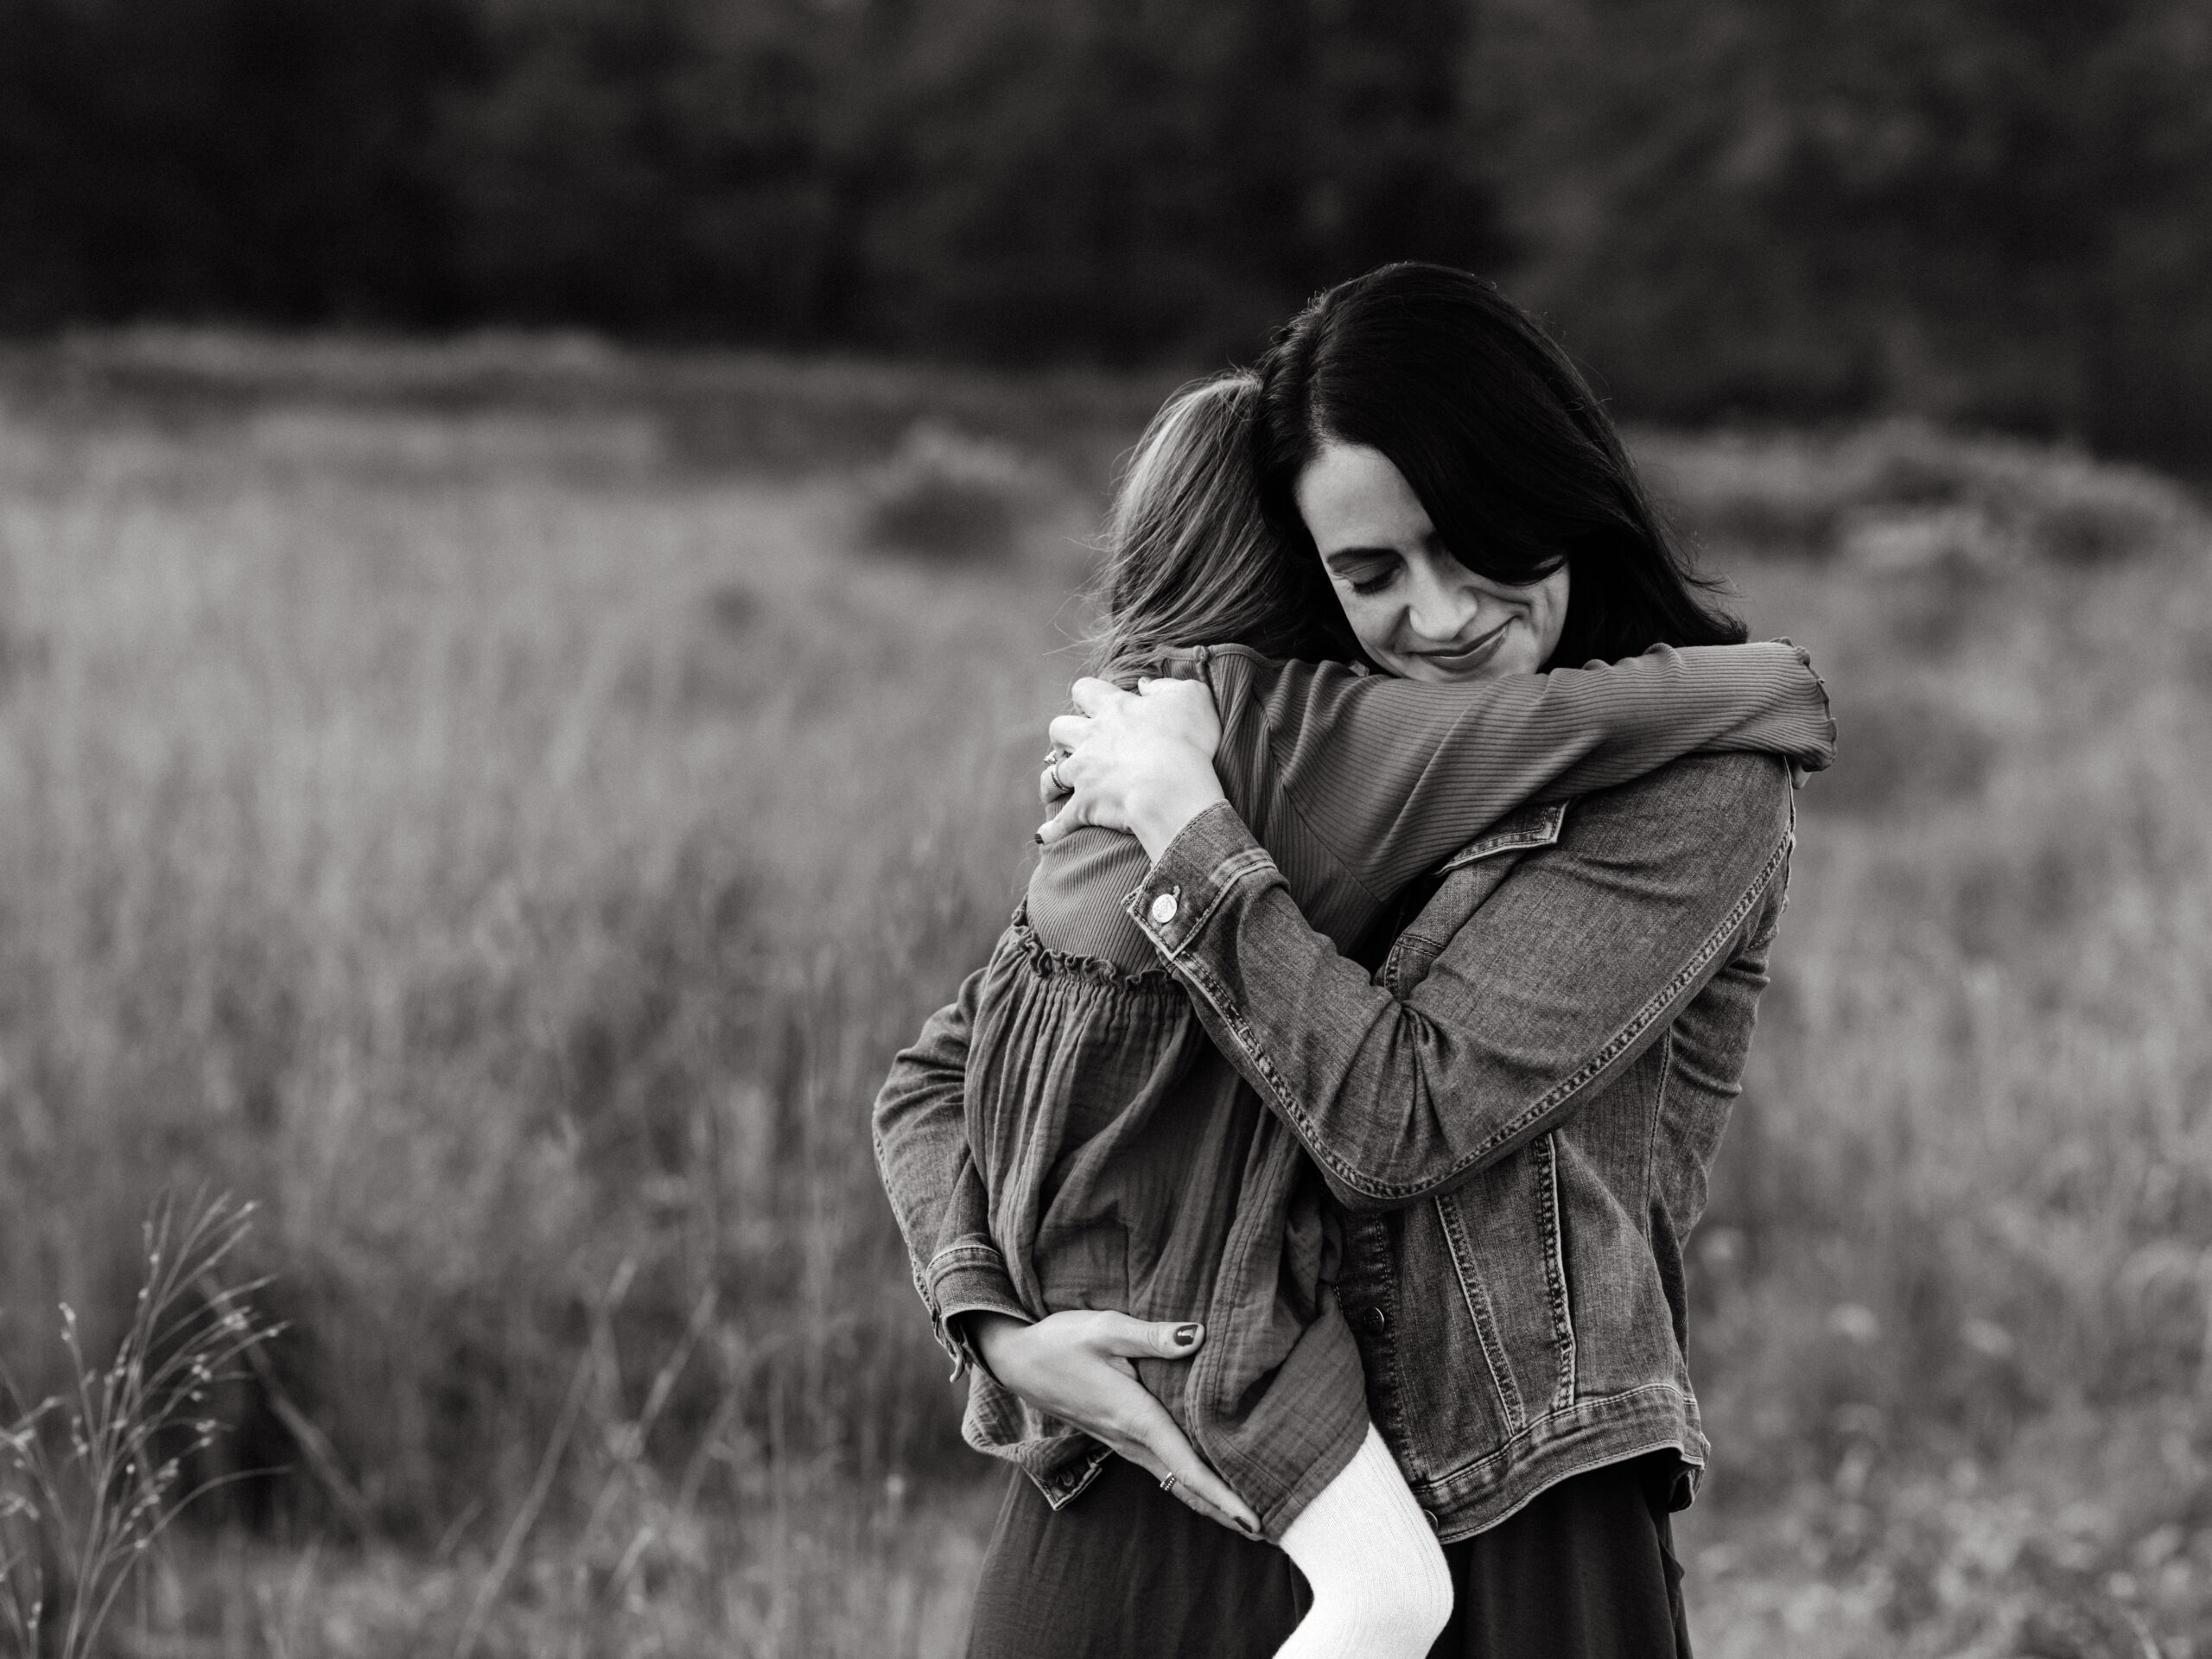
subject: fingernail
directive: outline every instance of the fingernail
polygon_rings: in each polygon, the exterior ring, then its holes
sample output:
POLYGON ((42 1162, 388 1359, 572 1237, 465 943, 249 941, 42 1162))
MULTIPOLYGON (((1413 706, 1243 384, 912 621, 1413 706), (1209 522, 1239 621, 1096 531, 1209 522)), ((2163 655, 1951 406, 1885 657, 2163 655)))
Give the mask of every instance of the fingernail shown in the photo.
POLYGON ((1255 1523, 1248 1521, 1242 1517, 1234 1517, 1238 1529, 1248 1536, 1256 1539, 1261 1536, 1260 1529, 1255 1523))
POLYGON ((1178 1346, 1187 1347, 1196 1343, 1202 1333, 1202 1325, 1196 1324, 1186 1324, 1177 1328, 1173 1334, 1173 1340, 1178 1346))

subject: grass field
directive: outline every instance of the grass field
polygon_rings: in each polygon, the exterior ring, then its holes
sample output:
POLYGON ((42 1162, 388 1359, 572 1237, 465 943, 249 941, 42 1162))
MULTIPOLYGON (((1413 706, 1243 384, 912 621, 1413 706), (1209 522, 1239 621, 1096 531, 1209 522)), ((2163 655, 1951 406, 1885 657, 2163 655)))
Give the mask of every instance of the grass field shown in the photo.
MULTIPOLYGON (((1021 879, 1041 729, 1073 671, 1096 492, 1161 385, 731 359, 633 359, 577 341, 391 346, 135 335, 0 357, 0 1349, 32 1393, 61 1376, 48 1309, 71 1301, 96 1352, 129 1316, 140 1215, 164 1182, 227 1187, 266 1206, 251 1249, 285 1329, 264 1376, 231 1392, 231 1467, 288 1471, 230 1488, 156 1565, 116 1628, 121 1651, 186 1655, 950 1654, 988 1510, 868 1160, 865 1111, 889 1055, 988 947, 1021 879)), ((1683 1535, 1706 1654, 2212 1654, 2212 541, 2186 491, 2064 453, 1888 427, 1810 436, 1642 436, 1642 452, 1763 632, 1811 645, 1836 697, 1844 760, 1806 790, 1792 902, 1746 1092, 1695 1248, 1696 1370, 1719 1454, 1683 1535)))

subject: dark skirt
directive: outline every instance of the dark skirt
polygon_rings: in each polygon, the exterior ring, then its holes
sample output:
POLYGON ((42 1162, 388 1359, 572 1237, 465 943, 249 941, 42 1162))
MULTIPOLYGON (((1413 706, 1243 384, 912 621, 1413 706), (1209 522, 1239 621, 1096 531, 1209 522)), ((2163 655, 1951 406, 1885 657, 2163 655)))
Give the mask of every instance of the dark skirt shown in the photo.
MULTIPOLYGON (((969 1655, 979 1659, 1268 1659, 1294 1628, 1308 1599, 1302 1579, 1282 1553, 1200 1517, 1164 1492, 1139 1467, 1116 1458, 1083 1496, 1055 1513, 1022 1475, 1013 1477, 981 1570, 969 1655)), ((1618 1464, 1559 1483, 1498 1527, 1445 1548, 1456 1592, 1453 1617, 1432 1653, 1439 1659, 1688 1659, 1690 1652, 1665 1500, 1677 1465, 1671 1453, 1618 1464)))

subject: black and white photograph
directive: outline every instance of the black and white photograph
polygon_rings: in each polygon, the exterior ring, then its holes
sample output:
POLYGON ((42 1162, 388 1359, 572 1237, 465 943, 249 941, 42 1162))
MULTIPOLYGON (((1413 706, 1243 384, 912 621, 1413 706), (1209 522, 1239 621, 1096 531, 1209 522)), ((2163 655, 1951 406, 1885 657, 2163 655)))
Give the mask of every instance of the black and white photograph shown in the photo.
POLYGON ((0 1659, 2212 1659, 2212 3, 2133 0, 0 0, 0 1659))

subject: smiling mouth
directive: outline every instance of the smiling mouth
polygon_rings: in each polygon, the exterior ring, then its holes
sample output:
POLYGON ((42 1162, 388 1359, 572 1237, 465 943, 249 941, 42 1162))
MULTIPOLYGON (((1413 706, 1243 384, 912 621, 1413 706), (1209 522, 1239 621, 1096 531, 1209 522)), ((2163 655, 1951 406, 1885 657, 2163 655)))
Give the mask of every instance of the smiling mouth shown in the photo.
POLYGON ((1510 616, 1467 644, 1445 650, 1414 652, 1440 669, 1455 672, 1478 666, 1497 651, 1513 620, 1510 616))

